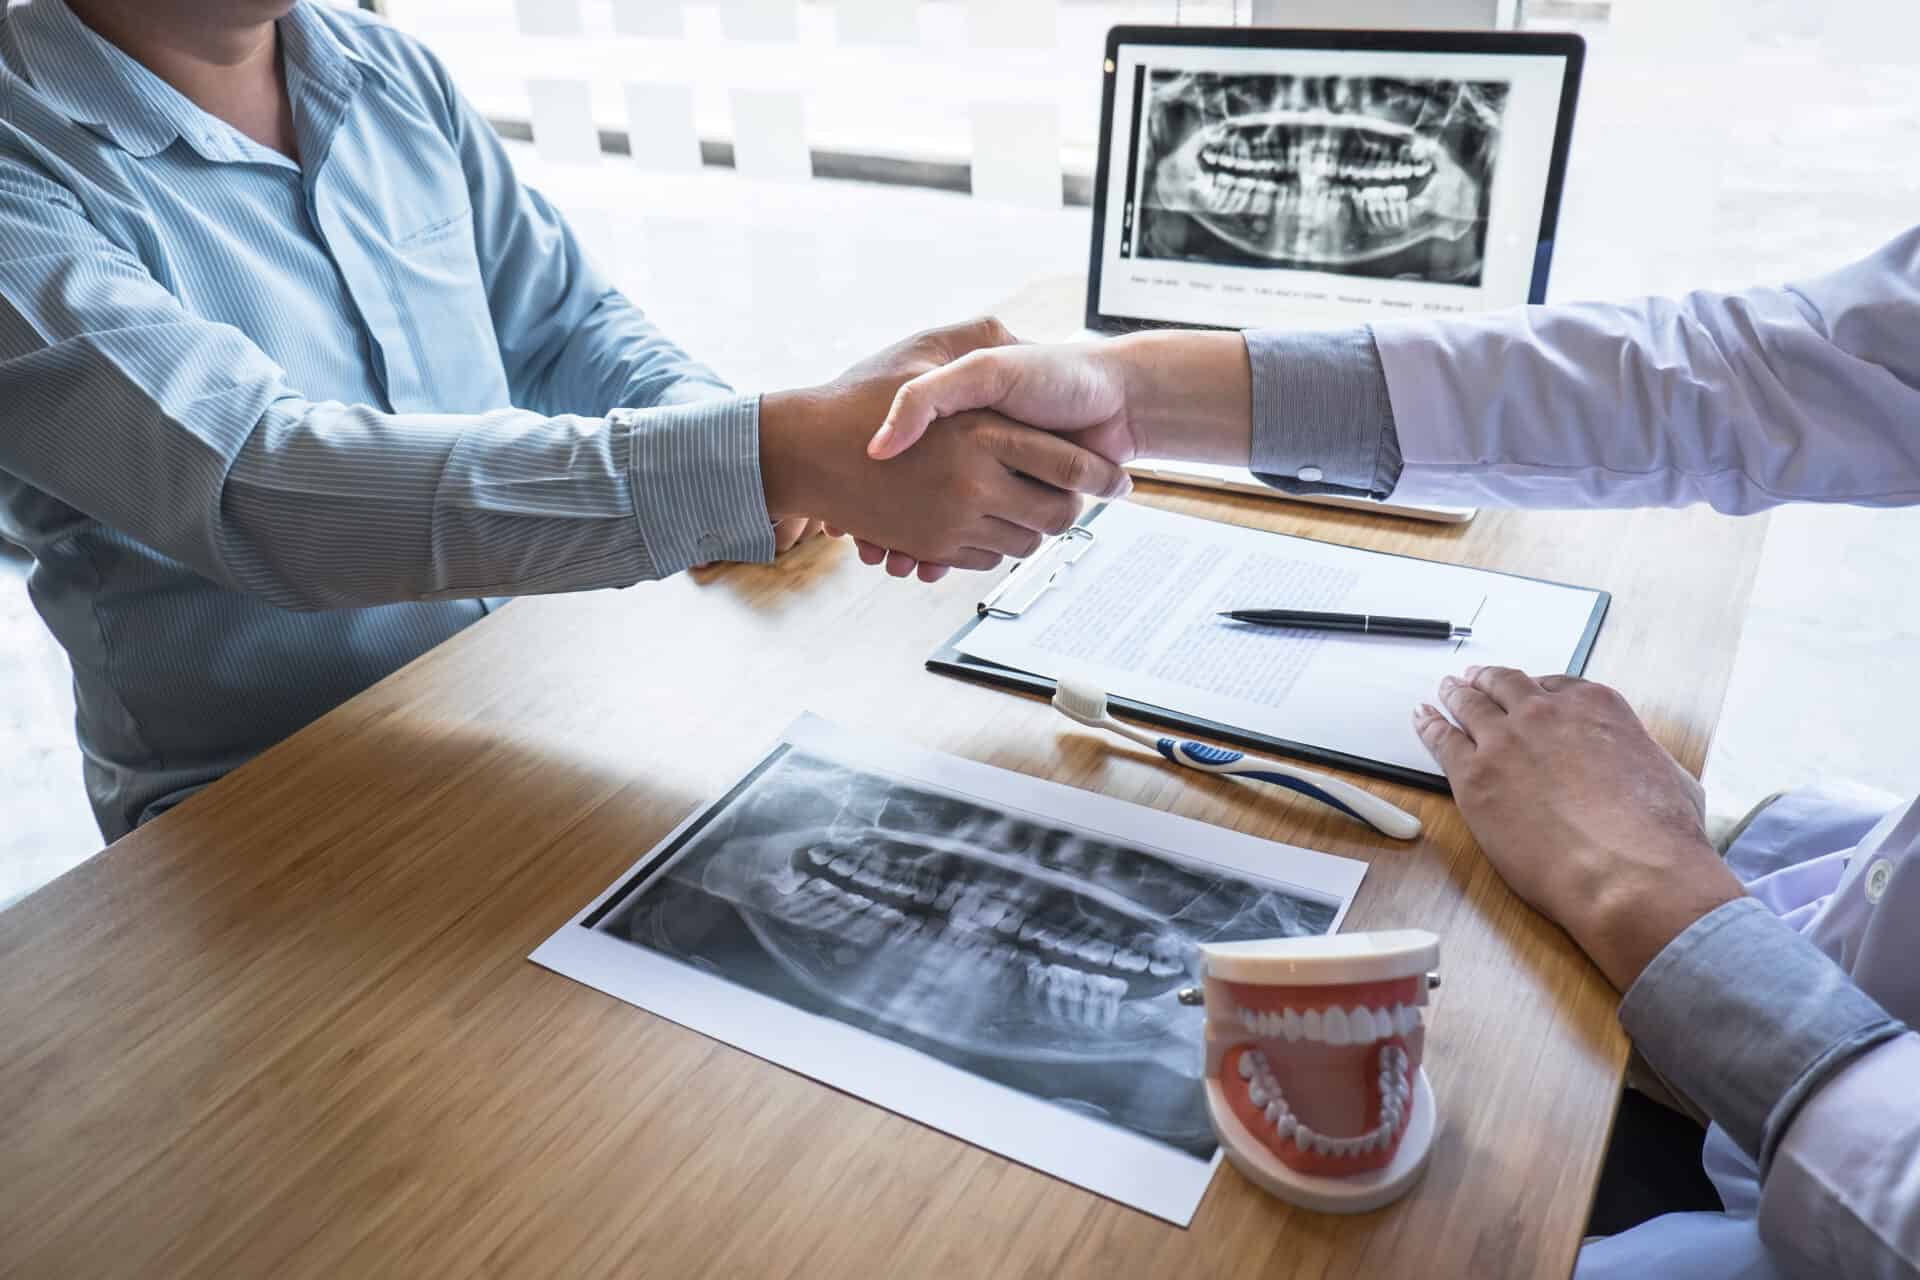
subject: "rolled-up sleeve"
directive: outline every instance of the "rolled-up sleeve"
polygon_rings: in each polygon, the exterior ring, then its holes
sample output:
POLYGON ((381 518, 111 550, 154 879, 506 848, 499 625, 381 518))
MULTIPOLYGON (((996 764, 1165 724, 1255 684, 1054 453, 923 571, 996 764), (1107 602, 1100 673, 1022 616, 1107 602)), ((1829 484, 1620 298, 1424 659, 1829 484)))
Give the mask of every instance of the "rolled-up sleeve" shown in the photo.
POLYGON ((1397 483, 1401 468, 1400 449, 1385 377, 1370 331, 1365 328, 1324 333, 1253 329, 1245 333, 1251 371, 1253 423, 1251 468, 1263 481, 1287 493, 1386 497, 1397 483))

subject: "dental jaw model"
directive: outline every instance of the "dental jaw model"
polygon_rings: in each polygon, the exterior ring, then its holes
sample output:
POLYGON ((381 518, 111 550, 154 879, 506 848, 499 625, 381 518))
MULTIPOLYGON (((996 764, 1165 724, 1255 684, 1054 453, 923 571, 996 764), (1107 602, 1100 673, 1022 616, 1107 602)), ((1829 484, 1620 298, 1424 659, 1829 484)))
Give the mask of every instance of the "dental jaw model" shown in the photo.
POLYGON ((1422 1068, 1429 974, 1438 966, 1438 938, 1422 930, 1403 930, 1204 945, 1205 1086, 1209 1116, 1228 1158, 1250 1179, 1279 1198, 1323 1212, 1365 1212, 1403 1195, 1425 1166, 1436 1128, 1433 1094, 1422 1068))

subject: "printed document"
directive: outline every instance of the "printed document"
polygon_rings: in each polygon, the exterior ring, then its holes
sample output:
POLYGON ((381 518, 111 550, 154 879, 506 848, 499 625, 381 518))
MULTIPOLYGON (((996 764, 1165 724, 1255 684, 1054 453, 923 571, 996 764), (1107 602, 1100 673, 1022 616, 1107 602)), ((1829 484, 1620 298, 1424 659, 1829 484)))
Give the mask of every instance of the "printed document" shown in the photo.
POLYGON ((1360 550, 1204 520, 1128 503, 1115 503, 1089 523, 1096 543, 1017 619, 984 618, 958 645, 969 656, 1051 679, 1075 678, 1122 697, 1261 734, 1431 774, 1439 768, 1412 730, 1409 714, 1421 701, 1436 702, 1439 680, 1471 664, 1512 666, 1536 675, 1565 672, 1588 629, 1600 592, 1465 567, 1360 550), (1266 608, 1441 618, 1473 629, 1471 638, 1447 642, 1376 635, 1280 629, 1239 623, 1215 616, 1223 610, 1266 608))

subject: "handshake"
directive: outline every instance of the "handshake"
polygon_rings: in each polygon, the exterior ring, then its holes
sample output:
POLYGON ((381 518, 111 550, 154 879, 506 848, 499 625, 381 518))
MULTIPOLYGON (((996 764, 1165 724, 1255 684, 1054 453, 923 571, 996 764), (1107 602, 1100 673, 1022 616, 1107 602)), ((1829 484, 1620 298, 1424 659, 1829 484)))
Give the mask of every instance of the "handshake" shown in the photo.
POLYGON ((1132 488, 1122 464, 1142 455, 1246 463, 1250 436, 1250 377, 1244 345, 1238 334, 1165 334, 1050 346, 1022 344, 994 319, 923 332, 873 356, 820 387, 766 395, 761 408, 761 466, 766 500, 781 551, 816 529, 854 536, 864 561, 932 582, 954 567, 982 570, 1034 553, 1046 536, 1062 532, 1078 518, 1084 496, 1119 498, 1132 488))

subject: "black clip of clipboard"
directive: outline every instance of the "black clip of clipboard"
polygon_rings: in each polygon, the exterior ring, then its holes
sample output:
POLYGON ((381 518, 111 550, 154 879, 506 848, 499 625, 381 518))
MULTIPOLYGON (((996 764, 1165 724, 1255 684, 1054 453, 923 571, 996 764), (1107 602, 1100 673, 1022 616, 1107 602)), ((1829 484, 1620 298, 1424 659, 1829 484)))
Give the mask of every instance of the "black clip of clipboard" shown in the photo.
MULTIPOLYGON (((1451 790, 1444 776, 1258 732, 1196 715, 1115 695, 1109 698, 1109 707, 1130 719, 1329 767, 1343 769, 1444 794, 1451 790)), ((1028 565, 1037 565, 1051 544, 1019 567, 977 606, 976 614, 924 661, 928 670, 1007 689, 1050 697, 1056 683, 1050 678, 977 658, 964 652, 966 637, 989 618, 1020 616, 1004 610, 1016 606, 1024 612, 1060 579, 1067 566, 1056 564, 1028 579, 1028 565), (1019 592, 1013 599, 1002 593, 1019 592)), ((1568 675, 1583 673, 1612 598, 1605 590, 1595 590, 1595 604, 1566 668, 1568 675)), ((1094 534, 1087 528, 1111 505, 1103 502, 1086 512, 1070 534, 1084 534, 1073 560, 1078 560, 1095 546, 1094 534)), ((1396 555, 1388 552, 1366 552, 1377 555, 1396 555)), ((1571 585, 1533 578, 1559 586, 1571 585)))
POLYGON ((1096 536, 1083 525, 1076 524, 1048 542, 1004 578, 976 607, 979 618, 1017 619, 1035 604, 1068 570, 1094 547, 1096 536))

